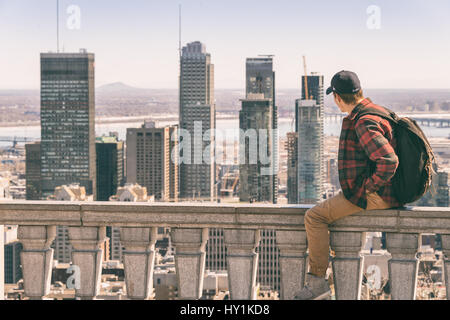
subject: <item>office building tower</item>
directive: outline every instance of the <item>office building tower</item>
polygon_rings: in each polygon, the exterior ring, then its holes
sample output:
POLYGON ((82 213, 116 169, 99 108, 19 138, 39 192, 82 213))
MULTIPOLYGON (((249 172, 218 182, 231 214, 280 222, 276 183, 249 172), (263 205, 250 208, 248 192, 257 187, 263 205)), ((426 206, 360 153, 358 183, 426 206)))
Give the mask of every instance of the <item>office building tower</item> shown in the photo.
POLYGON ((184 199, 194 199, 210 201, 214 200, 216 195, 215 150, 215 141, 214 132, 216 125, 214 90, 214 66, 211 62, 211 56, 206 51, 205 45, 198 41, 187 44, 182 50, 180 65, 179 115, 180 135, 180 197, 184 199), (183 134, 185 130, 190 136, 190 143, 184 148, 183 134))
MULTIPOLYGON (((267 109, 267 103, 270 107, 265 116, 267 123, 271 130, 268 141, 268 150, 270 150, 271 159, 270 163, 272 173, 268 176, 255 178, 263 182, 260 187, 266 190, 270 189, 269 196, 265 190, 262 194, 264 196, 255 201, 268 201, 273 203, 277 203, 278 195, 278 115, 276 102, 275 85, 275 73, 273 70, 273 56, 269 55, 246 59, 246 99, 251 100, 244 103, 247 104, 259 104, 261 109, 261 104, 266 104, 265 108, 267 109), (267 99, 270 101, 257 103, 250 101, 258 96, 263 99, 267 99), (270 180, 270 187, 267 188, 266 180, 270 180), (270 116, 270 121, 266 118, 270 116)), ((256 250, 259 254, 258 265, 259 263, 257 278, 262 287, 278 290, 280 281, 278 261, 279 251, 275 245, 275 230, 262 230, 260 245, 256 250)), ((258 121, 258 113, 251 115, 256 110, 248 112, 244 117, 251 121, 248 123, 242 127, 253 128, 258 121)), ((241 181, 246 175, 244 168, 244 173, 240 175, 240 189, 246 183, 241 181)), ((248 173, 248 179, 255 179, 252 173, 248 173)))
POLYGON ((449 177, 448 172, 441 171, 437 173, 438 174, 434 177, 435 179, 435 185, 437 186, 436 205, 438 207, 449 207, 450 205, 449 192, 449 177))
POLYGON ((296 110, 298 129, 298 178, 297 182, 298 192, 298 203, 307 204, 314 204, 323 199, 324 172, 323 157, 323 112, 321 106, 317 104, 315 100, 304 100, 296 99, 296 110))
POLYGON ((32 144, 25 144, 26 156, 26 163, 25 167, 26 175, 26 200, 42 200, 41 187, 41 148, 40 141, 32 144))
POLYGON ((248 99, 250 94, 263 94, 263 98, 271 100, 271 115, 272 137, 273 135, 271 149, 272 147, 273 166, 272 183, 273 203, 277 203, 278 193, 278 114, 276 102, 275 85, 275 73, 273 70, 273 56, 269 55, 266 56, 262 55, 254 58, 247 58, 246 63, 246 98, 248 99))
POLYGON ((326 169, 323 157, 324 151, 324 137, 323 133, 324 121, 324 76, 317 73, 311 73, 311 75, 301 76, 301 99, 296 100, 295 113, 295 129, 297 142, 296 151, 289 160, 291 167, 290 183, 288 183, 288 199, 289 203, 315 203, 323 198, 324 189, 323 185, 326 179, 326 169), (304 157, 308 157, 309 150, 318 156, 313 160, 311 155, 310 164, 300 162, 299 155, 301 152, 304 157), (318 107, 317 115, 317 119, 308 118, 307 114, 314 115, 308 111, 312 104, 318 107), (313 142, 308 140, 308 134, 317 137, 313 142), (314 179, 314 186, 308 182, 306 182, 314 179), (302 181, 298 181, 300 174, 302 177, 302 181), (304 115, 300 114, 303 109, 304 115), (307 100, 311 102, 301 102, 307 100), (315 162, 314 166, 311 162, 315 162), (296 174, 293 170, 297 170, 296 174), (314 130, 312 132, 307 130, 314 130), (300 198, 300 191, 302 195, 300 198))
POLYGON ((287 196, 289 204, 298 204, 298 187, 297 183, 298 179, 298 133, 296 132, 288 132, 287 135, 286 147, 287 153, 287 196))
POLYGON ((117 136, 112 135, 108 136, 97 137, 96 142, 96 171, 97 201, 108 201, 111 196, 116 194, 117 188, 123 185, 124 181, 124 141, 118 141, 117 136))
POLYGON ((146 188, 148 195, 154 195, 156 201, 178 201, 179 193, 179 186, 178 165, 177 158, 172 156, 178 148, 177 135, 178 126, 169 126, 156 128, 154 122, 146 121, 141 128, 127 128, 126 153, 126 177, 127 183, 138 184, 146 188))
POLYGON ((205 266, 205 270, 209 270, 214 272, 219 271, 227 271, 227 263, 226 259, 227 253, 226 247, 224 241, 224 234, 222 228, 209 228, 209 238, 205 248, 206 252, 205 266))
MULTIPOLYGON (((0 270, 5 267, 4 246, 7 241, 9 232, 9 226, 0 225, 0 270)), ((11 199, 9 192, 9 179, 5 178, 0 178, 0 199, 11 199)), ((4 300, 4 292, 5 274, 4 272, 0 272, 0 300, 4 300)))
POLYGON ((53 194, 56 187, 76 183, 85 188, 88 194, 94 194, 96 190, 95 113, 94 62, 94 54, 88 53, 83 49, 78 53, 41 53, 41 167, 42 195, 44 199, 53 194))
POLYGON ((6 242, 4 248, 4 282, 8 284, 16 284, 22 277, 22 272, 20 254, 23 247, 21 243, 17 239, 14 241, 6 242))
POLYGON ((239 168, 240 176, 239 181, 240 185, 239 190, 239 195, 240 201, 249 202, 276 202, 273 174, 274 166, 273 162, 272 117, 273 116, 271 100, 263 97, 263 94, 249 94, 247 99, 242 100, 242 108, 239 114, 240 133, 241 149, 242 156, 239 168))

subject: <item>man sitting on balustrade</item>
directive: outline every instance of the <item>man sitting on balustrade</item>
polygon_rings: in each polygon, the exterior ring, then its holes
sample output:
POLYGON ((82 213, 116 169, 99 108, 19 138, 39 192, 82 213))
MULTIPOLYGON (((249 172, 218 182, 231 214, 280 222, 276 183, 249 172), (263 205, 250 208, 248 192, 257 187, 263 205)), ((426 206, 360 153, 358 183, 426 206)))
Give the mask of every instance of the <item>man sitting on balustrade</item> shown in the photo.
POLYGON ((306 276, 306 286, 296 294, 295 298, 301 300, 317 300, 330 298, 330 287, 325 277, 329 262, 329 234, 328 225, 339 219, 363 210, 384 209, 400 206, 394 196, 391 180, 397 169, 399 160, 394 150, 395 144, 392 127, 388 120, 375 115, 364 115, 357 119, 358 113, 365 108, 374 108, 389 113, 384 108, 375 104, 368 98, 364 98, 358 77, 355 73, 348 71, 340 71, 332 78, 331 85, 327 90, 327 94, 333 93, 335 102, 342 112, 347 112, 348 116, 343 119, 342 128, 339 143, 338 166, 340 183, 342 190, 339 194, 320 203, 307 211, 304 218, 309 251, 309 272, 306 276))

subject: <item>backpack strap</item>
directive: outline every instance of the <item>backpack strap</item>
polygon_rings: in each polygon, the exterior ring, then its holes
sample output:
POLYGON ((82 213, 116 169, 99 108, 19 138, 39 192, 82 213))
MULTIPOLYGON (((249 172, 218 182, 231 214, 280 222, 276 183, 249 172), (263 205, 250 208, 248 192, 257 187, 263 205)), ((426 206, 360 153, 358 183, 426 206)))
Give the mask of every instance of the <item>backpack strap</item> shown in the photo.
MULTIPOLYGON (((355 122, 357 122, 362 116, 369 115, 374 115, 390 121, 394 123, 394 124, 398 124, 399 118, 395 113, 387 108, 383 107, 388 113, 385 113, 378 109, 367 107, 361 110, 357 110, 357 114, 355 118, 355 122)), ((361 109, 362 105, 358 108, 361 109)))

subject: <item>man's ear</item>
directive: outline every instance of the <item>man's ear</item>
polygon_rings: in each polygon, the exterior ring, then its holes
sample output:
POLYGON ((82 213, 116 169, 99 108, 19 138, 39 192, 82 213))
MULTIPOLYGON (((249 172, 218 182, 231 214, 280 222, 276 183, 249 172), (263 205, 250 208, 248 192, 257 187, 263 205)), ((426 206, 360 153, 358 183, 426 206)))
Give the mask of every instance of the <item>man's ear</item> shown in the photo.
POLYGON ((337 93, 333 92, 334 97, 336 101, 340 103, 341 102, 341 98, 340 97, 337 93))

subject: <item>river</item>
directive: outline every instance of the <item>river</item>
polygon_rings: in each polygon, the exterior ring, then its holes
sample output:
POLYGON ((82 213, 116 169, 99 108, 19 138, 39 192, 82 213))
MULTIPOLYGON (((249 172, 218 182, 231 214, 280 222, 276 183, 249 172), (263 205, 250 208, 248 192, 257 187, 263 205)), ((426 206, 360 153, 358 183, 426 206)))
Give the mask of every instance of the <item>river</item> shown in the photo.
MULTIPOLYGON (((126 128, 136 128, 141 126, 143 121, 137 122, 111 123, 96 124, 96 136, 107 135, 113 131, 118 132, 120 140, 126 140, 126 128)), ((17 137, 24 137, 39 140, 40 138, 40 126, 21 126, 17 127, 0 127, 0 136, 17 137)), ((237 140, 239 124, 239 118, 233 119, 217 119, 217 129, 221 131, 228 139, 234 136, 237 140)), ((428 137, 448 137, 450 133, 450 128, 439 128, 422 126, 423 130, 428 137)), ((279 118, 279 137, 285 138, 288 131, 289 132, 294 131, 292 119, 286 118, 279 118)), ((341 124, 338 120, 338 122, 325 121, 324 132, 326 136, 338 136, 340 132, 341 124)), ((163 126, 177 123, 177 121, 156 121, 156 126, 163 126)), ((0 142, 0 146, 7 146, 11 144, 7 142, 0 142)), ((221 143, 221 139, 219 136, 216 142, 221 143)), ((442 117, 442 115, 433 115, 437 118, 442 117)))

